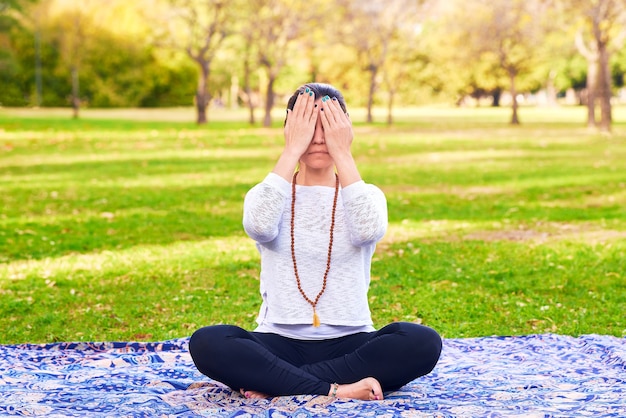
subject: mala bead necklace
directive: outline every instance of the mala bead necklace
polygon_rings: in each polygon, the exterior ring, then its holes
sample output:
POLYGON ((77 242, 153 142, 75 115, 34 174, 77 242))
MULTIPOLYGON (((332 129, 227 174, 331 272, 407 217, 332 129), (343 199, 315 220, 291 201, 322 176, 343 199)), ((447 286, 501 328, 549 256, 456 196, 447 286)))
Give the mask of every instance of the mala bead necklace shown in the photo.
POLYGON ((295 219, 296 182, 298 171, 293 174, 292 185, 291 218, 291 252, 295 276, 298 289, 303 298, 313 307, 313 327, 320 327, 320 321, 316 311, 316 306, 320 298, 326 289, 327 279, 331 264, 331 256, 333 244, 333 234, 335 222, 335 217, 338 194, 339 186, 339 179, 336 173, 335 176, 335 190, 331 218, 331 222, 329 236, 329 243, 326 269, 323 278, 322 287, 314 300, 310 299, 302 289, 301 282, 298 272, 295 251, 295 241, 294 237, 295 219))

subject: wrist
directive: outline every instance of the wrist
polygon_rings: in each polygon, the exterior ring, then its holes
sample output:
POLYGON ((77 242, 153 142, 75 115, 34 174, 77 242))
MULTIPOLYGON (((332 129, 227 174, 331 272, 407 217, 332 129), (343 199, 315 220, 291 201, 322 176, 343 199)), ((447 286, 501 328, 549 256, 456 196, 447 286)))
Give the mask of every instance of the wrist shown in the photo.
POLYGON ((350 151, 347 151, 336 153, 331 154, 333 161, 337 167, 340 167, 346 165, 355 165, 354 159, 350 151))
POLYGON ((293 174, 298 164, 300 157, 293 153, 283 151, 278 160, 273 170, 274 173, 279 175, 291 183, 293 174))
POLYGON ((295 161, 295 163, 297 163, 306 150, 298 150, 292 147, 285 147, 281 153, 279 158, 291 161, 295 161))
POLYGON ((355 162, 351 154, 347 154, 343 156, 338 158, 332 158, 335 165, 342 187, 346 187, 352 184, 361 180, 361 177, 355 162))

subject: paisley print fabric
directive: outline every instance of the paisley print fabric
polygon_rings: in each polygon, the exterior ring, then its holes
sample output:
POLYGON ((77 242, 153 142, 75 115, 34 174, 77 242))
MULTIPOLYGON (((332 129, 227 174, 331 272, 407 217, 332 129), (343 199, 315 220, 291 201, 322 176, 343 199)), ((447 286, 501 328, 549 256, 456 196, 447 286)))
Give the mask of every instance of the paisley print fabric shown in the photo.
POLYGON ((127 342, 32 344, 0 346, 0 415, 60 417, 326 417, 545 417, 626 416, 626 338, 596 335, 574 337, 550 334, 512 337, 490 337, 445 340, 441 360, 432 373, 412 382, 398 391, 387 393, 383 401, 374 402, 334 399, 324 396, 303 396, 279 397, 267 400, 249 400, 197 372, 187 351, 187 339, 149 343, 127 342))

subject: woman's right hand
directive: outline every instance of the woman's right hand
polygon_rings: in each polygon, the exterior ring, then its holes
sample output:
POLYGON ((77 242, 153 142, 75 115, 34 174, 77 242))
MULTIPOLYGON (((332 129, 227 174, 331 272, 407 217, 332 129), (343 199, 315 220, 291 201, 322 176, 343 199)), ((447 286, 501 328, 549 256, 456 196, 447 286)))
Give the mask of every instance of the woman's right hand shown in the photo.
POLYGON ((286 124, 284 129, 285 143, 285 152, 295 158, 299 159, 305 152, 311 143, 315 130, 317 118, 319 113, 315 106, 315 96, 307 87, 306 90, 299 95, 294 104, 293 110, 287 110, 286 124))

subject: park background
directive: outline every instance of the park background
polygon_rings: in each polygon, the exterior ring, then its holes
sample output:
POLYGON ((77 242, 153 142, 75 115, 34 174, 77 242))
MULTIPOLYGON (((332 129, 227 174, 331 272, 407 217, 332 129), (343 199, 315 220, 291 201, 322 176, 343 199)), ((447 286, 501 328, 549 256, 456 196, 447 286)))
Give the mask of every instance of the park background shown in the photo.
POLYGON ((354 153, 365 180, 379 185, 388 196, 390 230, 375 254, 370 301, 376 326, 396 319, 430 324, 447 338, 540 333, 626 335, 626 264, 626 109, 623 104, 626 3, 618 0, 374 1, 203 0, 141 1, 9 0, 0 4, 0 343, 69 341, 156 340, 188 336, 199 326, 223 322, 252 327, 258 308, 258 254, 241 229, 241 206, 245 192, 267 174, 281 151, 284 105, 297 86, 309 81, 332 83, 344 92, 355 128, 354 153))

